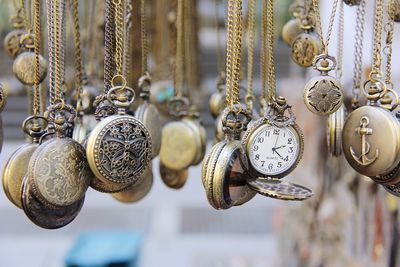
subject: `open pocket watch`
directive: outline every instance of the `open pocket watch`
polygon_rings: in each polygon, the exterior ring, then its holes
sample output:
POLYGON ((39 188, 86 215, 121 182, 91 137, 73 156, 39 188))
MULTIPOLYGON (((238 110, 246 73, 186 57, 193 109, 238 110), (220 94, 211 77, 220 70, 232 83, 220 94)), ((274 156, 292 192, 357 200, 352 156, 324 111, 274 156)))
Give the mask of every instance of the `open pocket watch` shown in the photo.
POLYGON ((211 206, 217 209, 226 209, 246 203, 254 197, 256 192, 250 190, 246 183, 246 178, 248 166, 247 159, 240 142, 240 135, 245 129, 251 118, 251 112, 240 104, 237 104, 232 107, 227 107, 222 114, 222 119, 225 135, 225 140, 215 144, 207 155, 203 162, 202 169, 202 181, 206 191, 207 198, 211 206))
MULTIPOLYGON (((116 183, 129 185, 135 183, 148 166, 151 158, 152 143, 150 134, 145 126, 139 120, 132 116, 126 114, 126 110, 134 98, 134 90, 126 86, 126 79, 118 75, 112 79, 112 87, 107 93, 107 99, 108 103, 112 103, 117 109, 118 113, 107 117, 101 120, 92 131, 89 136, 87 142, 86 153, 90 167, 97 179, 102 180, 103 183, 116 183), (117 78, 122 78, 122 85, 115 86, 115 82, 117 78)), ((111 110, 106 108, 107 104, 99 108, 106 110, 111 110)))
POLYGON ((154 105, 150 103, 150 95, 151 79, 148 74, 140 77, 139 81, 140 95, 143 101, 143 103, 137 107, 135 113, 135 117, 139 120, 145 125, 149 132, 151 137, 152 143, 152 149, 151 158, 155 158, 159 154, 161 146, 161 126, 160 115, 157 109, 154 105))
POLYGON ((400 159, 399 155, 400 151, 400 124, 395 115, 391 111, 398 105, 398 98, 396 93, 391 89, 387 88, 384 82, 375 74, 371 72, 369 81, 366 82, 363 89, 368 99, 368 105, 360 107, 350 113, 343 127, 343 151, 348 162, 355 170, 361 174, 375 178, 389 174, 399 163, 400 159), (394 95, 396 103, 392 106, 387 103, 382 103, 381 100, 384 96, 388 97, 388 92, 394 95))
POLYGON ((243 136, 242 143, 246 151, 247 156, 249 160, 249 172, 252 177, 264 176, 274 178, 281 178, 287 175, 295 168, 302 158, 304 147, 304 138, 301 130, 295 121, 295 117, 291 109, 291 106, 287 104, 285 98, 279 96, 269 108, 266 115, 251 124, 243 136), (289 113, 289 117, 284 116, 286 111, 289 113))
POLYGON ((31 142, 23 145, 18 148, 10 157, 6 163, 3 170, 3 175, 2 179, 4 192, 8 199, 15 205, 20 208, 22 208, 21 197, 21 188, 23 180, 26 175, 28 171, 28 167, 29 161, 33 153, 37 148, 39 144, 39 140, 41 136, 42 136, 47 125, 47 121, 44 117, 40 116, 30 116, 23 122, 22 127, 25 133, 30 136, 31 142))

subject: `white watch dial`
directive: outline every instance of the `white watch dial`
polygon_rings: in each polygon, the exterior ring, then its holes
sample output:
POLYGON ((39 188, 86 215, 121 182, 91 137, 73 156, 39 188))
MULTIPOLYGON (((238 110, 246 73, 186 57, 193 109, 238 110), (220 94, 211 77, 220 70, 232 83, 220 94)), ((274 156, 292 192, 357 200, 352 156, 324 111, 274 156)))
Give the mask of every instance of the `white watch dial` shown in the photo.
POLYGON ((292 167, 296 162, 299 155, 300 147, 298 140, 298 135, 293 127, 285 127, 281 128, 270 125, 263 125, 261 130, 257 131, 257 133, 251 144, 249 156, 249 159, 254 169, 260 173, 269 176, 279 175, 292 167))

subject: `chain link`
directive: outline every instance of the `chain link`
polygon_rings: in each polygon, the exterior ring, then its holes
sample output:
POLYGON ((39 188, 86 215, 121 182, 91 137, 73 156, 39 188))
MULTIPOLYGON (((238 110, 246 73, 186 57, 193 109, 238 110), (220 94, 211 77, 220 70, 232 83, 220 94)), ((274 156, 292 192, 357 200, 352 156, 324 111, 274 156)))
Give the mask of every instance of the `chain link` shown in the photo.
POLYGON ((20 8, 21 16, 23 20, 25 30, 29 32, 33 31, 32 30, 31 24, 29 19, 28 16, 28 12, 26 10, 26 1, 24 0, 20 0, 20 8))
POLYGON ((337 58, 336 77, 339 79, 343 78, 342 77, 343 61, 344 38, 344 4, 343 0, 340 0, 339 7, 339 12, 338 31, 338 35, 337 54, 337 58))
POLYGON ((374 27, 373 54, 374 52, 373 59, 373 67, 372 72, 375 73, 381 73, 381 51, 383 20, 383 5, 384 1, 382 0, 376 0, 375 3, 375 10, 374 27))
POLYGON ((196 25, 194 25, 193 8, 193 1, 186 1, 185 9, 184 22, 184 36, 186 36, 184 45, 184 54, 185 64, 184 62, 185 75, 184 79, 187 84, 186 90, 187 88, 186 94, 189 100, 191 100, 191 90, 196 87, 195 78, 195 73, 194 66, 193 53, 195 52, 194 31, 193 27, 196 25))
POLYGON ((261 36, 262 41, 261 54, 261 58, 260 62, 261 64, 261 71, 260 69, 262 86, 261 99, 261 106, 265 105, 267 101, 268 93, 267 75, 268 73, 267 58, 268 54, 267 39, 267 4, 264 0, 262 6, 262 15, 261 36))
POLYGON ((276 91, 276 78, 275 73, 274 50, 274 28, 275 30, 274 23, 274 0, 267 0, 267 30, 268 52, 268 80, 267 78, 268 84, 268 94, 269 102, 270 104, 275 101, 276 91))
POLYGON ((148 41, 147 36, 146 9, 146 5, 145 0, 141 0, 140 6, 141 8, 140 20, 141 28, 141 37, 142 57, 142 74, 145 75, 148 71, 148 41))
POLYGON ((74 37, 75 59, 75 83, 77 95, 77 105, 79 105, 81 100, 82 86, 82 67, 81 46, 80 26, 79 19, 79 0, 71 0, 71 7, 73 19, 74 33, 74 37))
POLYGON ((33 106, 33 115, 37 117, 40 113, 40 85, 39 87, 40 81, 40 67, 39 58, 40 54, 41 36, 41 16, 40 18, 41 10, 41 5, 40 0, 34 0, 33 5, 34 18, 33 22, 34 26, 34 52, 35 56, 34 83, 33 106))
POLYGON ((326 38, 324 39, 322 31, 322 26, 320 13, 318 0, 312 0, 313 8, 315 12, 315 20, 316 24, 315 27, 320 39, 323 49, 325 55, 328 55, 328 47, 329 45, 334 23, 335 18, 338 4, 338 0, 334 0, 333 3, 331 13, 329 19, 328 29, 327 31, 326 38))
POLYGON ((177 5, 177 35, 175 59, 175 75, 174 80, 175 96, 180 97, 182 96, 182 92, 184 80, 184 42, 183 38, 185 38, 184 33, 184 28, 185 6, 185 0, 178 0, 177 5))
POLYGON ((353 89, 352 87, 353 101, 352 99, 353 108, 356 108, 358 105, 361 86, 362 72, 363 58, 364 32, 366 0, 361 0, 360 4, 357 8, 356 23, 356 30, 354 48, 354 55, 353 78, 353 89))
POLYGON ((392 60, 393 45, 394 33, 394 19, 393 21, 395 10, 395 6, 393 3, 392 5, 388 5, 388 20, 384 27, 384 29, 386 33, 386 39, 385 46, 383 49, 383 53, 384 53, 386 57, 385 76, 385 83, 393 89, 392 79, 391 74, 392 64, 391 66, 392 60))
POLYGON ((116 67, 115 60, 115 48, 116 44, 115 35, 115 27, 114 23, 115 17, 115 8, 113 0, 106 0, 105 7, 105 24, 104 51, 105 55, 104 60, 104 90, 106 94, 111 87, 111 81, 114 76, 116 67))
POLYGON ((247 23, 247 52, 248 56, 247 73, 247 92, 245 100, 246 104, 247 104, 251 110, 253 105, 254 100, 253 83, 253 76, 254 54, 254 50, 255 28, 255 0, 249 0, 248 6, 247 23))
POLYGON ((220 0, 214 0, 215 8, 214 7, 215 12, 214 17, 215 21, 215 25, 217 42, 217 47, 216 51, 217 59, 217 66, 219 75, 224 75, 221 73, 223 73, 225 69, 223 56, 222 49, 221 38, 220 34, 219 17, 219 6, 220 0))
POLYGON ((119 75, 123 75, 123 62, 124 40, 124 5, 125 1, 123 0, 112 0, 114 1, 115 11, 115 44, 116 42, 115 50, 115 54, 116 74, 119 75))
POLYGON ((131 65, 131 37, 132 17, 133 7, 131 1, 132 0, 126 0, 125 7, 126 12, 125 10, 124 27, 125 25, 124 33, 125 31, 124 38, 123 60, 123 76, 129 80, 131 72, 130 69, 131 65))
POLYGON ((240 81, 241 54, 242 44, 242 35, 243 31, 242 27, 243 23, 242 12, 242 0, 235 0, 235 14, 234 35, 234 39, 233 43, 234 51, 233 59, 234 65, 232 79, 233 83, 232 84, 231 91, 232 95, 231 100, 231 108, 235 104, 239 104, 240 81))

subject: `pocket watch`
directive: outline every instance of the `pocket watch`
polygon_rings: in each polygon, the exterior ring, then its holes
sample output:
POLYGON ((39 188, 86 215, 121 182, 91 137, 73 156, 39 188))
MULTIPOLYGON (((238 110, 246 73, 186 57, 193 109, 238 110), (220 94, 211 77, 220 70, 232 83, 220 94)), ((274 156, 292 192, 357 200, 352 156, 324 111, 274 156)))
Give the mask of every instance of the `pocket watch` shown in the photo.
POLYGON ((152 164, 150 163, 148 167, 142 175, 142 178, 136 183, 128 187, 124 190, 120 192, 112 194, 112 197, 117 200, 124 203, 132 203, 137 202, 145 197, 150 191, 152 187, 153 183, 153 177, 152 164))
POLYGON ((132 183, 116 183, 108 181, 104 181, 97 178, 98 177, 93 177, 92 181, 91 179, 90 187, 99 192, 104 193, 117 193, 123 191, 132 185, 132 183))
POLYGON ((304 90, 303 98, 307 108, 312 112, 317 115, 323 116, 328 115, 333 113, 340 108, 343 102, 343 96, 342 87, 339 80, 329 75, 328 76, 328 72, 336 68, 336 62, 335 58, 327 55, 323 55, 316 56, 313 62, 314 69, 320 71, 320 76, 314 77, 305 85, 304 90))
POLYGON ((32 189, 32 185, 28 177, 25 177, 23 181, 22 189, 22 207, 24 212, 31 221, 38 226, 47 229, 57 229, 65 226, 71 222, 76 218, 80 211, 83 205, 84 201, 84 197, 68 206, 57 207, 53 206, 50 209, 47 203, 40 202, 42 201, 38 198, 37 198, 32 189))
POLYGON ((287 45, 291 46, 294 39, 304 31, 302 27, 301 28, 300 17, 301 17, 305 15, 305 10, 304 5, 303 5, 296 1, 295 1, 290 5, 289 9, 289 12, 293 18, 286 22, 282 28, 282 32, 281 33, 282 39, 287 45))
POLYGON ((224 135, 222 122, 222 118, 221 113, 216 119, 214 123, 214 144, 215 144, 223 140, 224 140, 224 135))
POLYGON ((362 0, 343 0, 344 3, 350 6, 356 6, 360 5, 361 1, 362 0))
POLYGON ((174 89, 173 82, 170 80, 162 80, 160 81, 156 81, 152 83, 150 99, 150 103, 153 103, 156 107, 159 112, 165 115, 169 113, 169 101, 173 98, 174 94, 174 89))
POLYGON ((134 90, 126 86, 126 80, 121 76, 114 76, 112 83, 112 88, 108 91, 107 96, 108 101, 118 108, 118 114, 106 117, 99 122, 89 135, 87 143, 86 153, 90 167, 96 177, 104 182, 120 183, 127 184, 135 183, 148 166, 151 158, 152 143, 150 134, 145 126, 139 120, 132 116, 126 114, 126 110, 134 99, 134 90), (114 86, 114 82, 117 77, 122 78, 123 84, 119 86, 114 86), (128 92, 131 96, 129 100, 128 92))
MULTIPOLYGON (((95 110, 94 108, 94 104, 95 100, 98 90, 93 86, 88 85, 88 82, 84 79, 83 79, 81 91, 79 95, 81 102, 81 108, 80 106, 81 111, 85 114, 93 114, 95 110)), ((78 94, 73 94, 71 98, 71 103, 73 106, 77 106, 77 100, 78 94)))
POLYGON ((32 191, 41 202, 54 206, 69 206, 81 200, 84 196, 93 175, 88 165, 83 146, 71 138, 65 136, 71 127, 76 116, 76 112, 73 107, 65 104, 61 101, 49 107, 45 114, 49 123, 48 128, 49 135, 53 133, 54 137, 42 143, 34 152, 29 160, 28 171, 27 175, 30 183, 32 191))
POLYGON ((22 208, 21 197, 21 189, 23 178, 27 175, 29 161, 33 153, 36 149, 38 147, 39 139, 42 135, 47 124, 46 119, 40 116, 29 116, 24 122, 22 127, 25 133, 31 137, 31 143, 28 143, 21 146, 12 154, 4 166, 2 179, 4 192, 9 200, 15 205, 20 208, 22 208))
POLYGON ((24 23, 23 19, 20 14, 22 10, 23 9, 19 9, 16 15, 12 17, 11 16, 10 22, 11 20, 11 24, 14 29, 7 33, 5 37, 4 36, 3 46, 6 52, 14 59, 16 58, 18 54, 22 52, 23 48, 21 46, 20 41, 22 36, 26 34, 26 32, 24 29, 24 23))
POLYGON ((308 67, 312 66, 314 58, 321 53, 322 49, 322 44, 318 36, 318 34, 313 31, 313 23, 311 17, 307 17, 300 18, 299 22, 304 32, 298 35, 293 40, 291 44, 291 56, 294 62, 303 67, 308 67))
POLYGON ((145 125, 149 132, 151 136, 152 144, 152 158, 155 158, 159 154, 161 146, 161 128, 162 130, 160 116, 157 109, 154 105, 149 102, 151 81, 149 75, 143 75, 139 80, 139 87, 141 92, 140 95, 142 97, 143 103, 139 105, 135 112, 135 117, 139 120, 145 125))
POLYGON ((392 89, 388 89, 384 83, 378 79, 372 79, 370 74, 370 80, 366 82, 363 89, 369 101, 367 106, 361 107, 351 112, 345 122, 343 129, 343 151, 346 158, 349 163, 355 170, 361 174, 372 177, 385 175, 391 172, 399 163, 400 159, 399 154, 400 150, 400 124, 394 114, 390 111, 397 106, 397 95, 392 89), (395 95, 396 100, 396 104, 389 110, 380 105, 379 100, 389 92, 395 95))
POLYGON ((301 130, 295 121, 295 117, 291 109, 291 106, 287 104, 285 98, 279 96, 274 104, 271 105, 265 116, 259 119, 250 125, 242 138, 242 143, 250 163, 249 166, 249 172, 253 177, 266 176, 273 178, 281 178, 289 174, 298 164, 302 158, 304 147, 304 138, 301 130), (284 116, 285 111, 288 111, 289 117, 284 116))
POLYGON ((242 105, 238 104, 233 107, 227 107, 222 114, 223 119, 224 131, 226 136, 225 140, 215 144, 203 162, 202 169, 202 181, 205 188, 208 201, 215 209, 227 209, 233 206, 241 205, 247 202, 255 196, 255 192, 249 189, 245 182, 247 169, 247 159, 239 140, 241 132, 245 130, 247 125, 251 118, 251 112, 242 107, 242 105))
POLYGON ((327 140, 328 150, 330 154, 336 157, 339 157, 342 153, 342 131, 346 115, 346 110, 344 105, 342 105, 338 110, 330 115, 329 116, 327 120, 327 129, 326 127, 327 140))
POLYGON ((255 179, 248 179, 247 182, 250 188, 254 190, 258 193, 265 196, 281 200, 302 201, 307 199, 314 195, 313 194, 312 190, 303 186, 288 182, 277 179, 270 178, 266 177, 259 177, 255 179))
POLYGON ((217 83, 217 91, 214 92, 210 97, 209 102, 209 106, 211 114, 213 118, 217 118, 219 115, 224 109, 226 105, 225 97, 225 93, 224 93, 226 85, 225 84, 225 74, 221 73, 218 78, 217 83))
MULTIPOLYGON (((13 72, 18 80, 23 84, 32 86, 35 82, 35 53, 33 52, 34 46, 34 36, 31 34, 26 34, 22 36, 20 41, 22 46, 27 50, 16 57, 13 64, 13 72)), ((41 83, 45 78, 47 74, 47 62, 45 58, 39 54, 39 83, 41 83)))
POLYGON ((174 170, 170 169, 167 167, 160 161, 159 166, 159 170, 161 178, 165 185, 169 187, 169 188, 178 189, 182 188, 186 183, 188 176, 189 173, 188 168, 180 170, 174 170))
POLYGON ((72 136, 72 139, 83 145, 86 140, 88 132, 89 132, 86 124, 83 123, 83 119, 82 116, 84 115, 78 115, 75 119, 72 136))

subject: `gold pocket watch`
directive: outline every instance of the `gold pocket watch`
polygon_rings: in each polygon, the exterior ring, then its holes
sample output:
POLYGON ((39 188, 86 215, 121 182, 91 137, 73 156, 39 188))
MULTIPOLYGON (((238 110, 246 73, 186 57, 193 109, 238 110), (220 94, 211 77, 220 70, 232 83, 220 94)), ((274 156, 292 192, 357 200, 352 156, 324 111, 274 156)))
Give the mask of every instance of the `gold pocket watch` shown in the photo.
POLYGON ((16 15, 12 17, 11 18, 10 22, 11 20, 12 27, 15 28, 8 33, 7 33, 5 37, 4 36, 3 46, 6 52, 14 59, 18 56, 17 55, 23 51, 23 48, 20 43, 21 37, 27 33, 24 29, 24 23, 23 19, 20 14, 22 10, 23 9, 19 9, 16 15))
POLYGON ((120 192, 114 193, 112 195, 113 198, 121 202, 126 203, 133 203, 143 199, 150 191, 152 187, 153 183, 153 177, 152 164, 150 163, 148 167, 142 175, 143 177, 135 184, 128 187, 124 190, 120 192))
POLYGON ((155 158, 159 154, 161 146, 161 136, 162 130, 161 124, 160 115, 157 109, 154 105, 149 102, 151 81, 149 75, 143 75, 139 80, 139 87, 141 92, 140 95, 142 97, 143 103, 139 105, 135 112, 135 117, 139 120, 145 125, 149 132, 151 136, 152 144, 152 153, 151 158, 155 158))
POLYGON ((246 109, 242 105, 238 104, 233 107, 227 107, 222 114, 225 135, 226 139, 214 145, 203 162, 202 169, 202 181, 206 191, 208 202, 216 209, 227 209, 233 206, 241 205, 247 202, 254 197, 256 193, 249 189, 246 183, 246 174, 248 167, 247 159, 239 140, 241 132, 245 130, 247 125, 251 118, 251 112, 246 109))
POLYGON ((182 188, 186 183, 189 173, 189 172, 188 168, 181 170, 174 170, 170 169, 162 164, 160 161, 159 166, 159 170, 161 178, 161 179, 165 185, 169 187, 169 188, 178 189, 182 188))
POLYGON ((23 179, 26 175, 28 171, 28 167, 29 161, 33 153, 37 148, 39 143, 39 139, 42 135, 44 133, 43 129, 45 129, 47 125, 47 122, 45 118, 40 116, 29 116, 24 122, 22 126, 23 130, 27 134, 31 137, 31 143, 28 143, 21 146, 12 154, 4 166, 2 179, 4 192, 9 200, 15 205, 20 208, 22 208, 21 197, 21 188, 23 179))
POLYGON ((217 83, 217 91, 216 91, 210 96, 209 103, 210 112, 213 118, 217 118, 219 115, 224 109, 226 105, 225 96, 225 86, 226 88, 225 81, 225 74, 221 73, 218 78, 217 83))
POLYGON ((49 133, 56 136, 42 143, 34 152, 29 160, 28 173, 28 178, 30 182, 32 191, 41 202, 54 206, 68 206, 78 202, 83 198, 93 176, 86 159, 84 147, 74 140, 66 136, 76 116, 76 112, 72 106, 66 105, 62 101, 49 107, 46 113, 49 124, 48 129, 49 133))
POLYGON ((304 14, 305 8, 302 4, 301 4, 296 1, 291 4, 289 8, 289 12, 293 18, 286 22, 282 28, 282 32, 281 33, 282 39, 287 45, 291 46, 294 39, 304 31, 302 27, 301 26, 300 17, 306 15, 304 14))
POLYGON ((150 134, 145 126, 139 120, 132 116, 126 114, 126 110, 134 98, 134 90, 126 86, 126 80, 121 76, 115 76, 112 81, 112 88, 108 91, 107 96, 108 101, 118 108, 118 114, 106 117, 97 124, 88 137, 86 153, 90 167, 96 177, 104 182, 127 184, 135 183, 148 166, 151 158, 152 143, 150 134), (122 85, 116 87, 114 84, 116 78, 122 78, 122 85), (128 92, 131 95, 129 100, 128 92))
POLYGON ((328 72, 336 68, 336 62, 335 58, 327 55, 323 54, 315 57, 313 64, 316 70, 320 71, 320 76, 314 77, 305 85, 304 90, 303 98, 307 108, 312 112, 317 115, 323 116, 332 114, 339 109, 343 102, 343 96, 342 87, 338 79, 328 75, 328 72))
POLYGON ((303 67, 308 67, 312 66, 314 58, 321 53, 322 49, 322 44, 317 34, 313 30, 312 22, 310 17, 304 17, 299 20, 302 28, 303 32, 293 39, 291 46, 291 56, 294 62, 303 67))
POLYGON ((24 212, 27 216, 32 222, 40 227, 47 229, 57 229, 65 226, 71 222, 76 218, 80 211, 83 205, 85 197, 83 197, 78 201, 68 206, 64 206, 60 207, 52 206, 50 209, 47 203, 42 202, 34 193, 32 186, 28 177, 25 177, 23 181, 22 189, 22 207, 24 212))
MULTIPOLYGON (((36 80, 35 71, 36 65, 35 54, 33 50, 34 48, 34 38, 33 34, 26 34, 21 37, 20 43, 22 47, 26 48, 27 51, 19 54, 15 59, 13 65, 13 72, 18 80, 23 84, 31 86, 35 84, 35 78, 36 80)), ((45 78, 47 74, 47 62, 45 58, 39 54, 39 83, 41 83, 45 78)))
POLYGON ((249 172, 253 177, 264 176, 275 178, 281 178, 289 174, 298 164, 302 158, 304 147, 304 138, 301 130, 295 121, 295 117, 291 109, 291 106, 287 104, 285 98, 279 96, 274 104, 272 104, 267 112, 266 116, 259 119, 250 125, 242 138, 242 143, 250 163, 249 172), (288 110, 289 117, 283 115, 288 110))
POLYGON ((361 1, 362 0, 343 0, 344 3, 350 6, 356 6, 360 5, 361 1))
POLYGON ((346 110, 344 105, 342 105, 336 112, 330 115, 329 116, 327 120, 327 126, 326 130, 327 136, 327 140, 328 150, 330 154, 336 157, 339 157, 342 153, 342 131, 346 116, 346 110))
POLYGON ((399 163, 400 159, 399 154, 400 150, 400 123, 391 111, 398 105, 398 98, 396 93, 392 89, 388 89, 384 83, 377 78, 370 74, 370 80, 366 82, 363 89, 369 101, 368 105, 359 108, 350 113, 343 127, 343 151, 348 162, 358 173, 371 177, 384 175, 390 173, 399 163), (391 106, 389 110, 380 105, 379 100, 389 92, 395 95, 396 104, 391 106))

